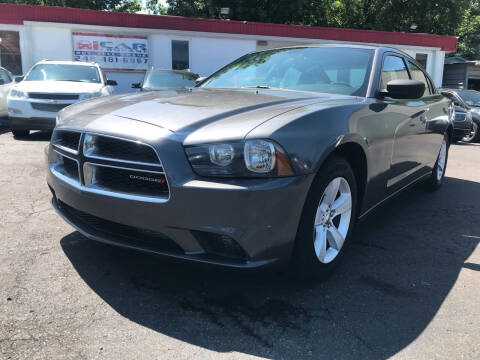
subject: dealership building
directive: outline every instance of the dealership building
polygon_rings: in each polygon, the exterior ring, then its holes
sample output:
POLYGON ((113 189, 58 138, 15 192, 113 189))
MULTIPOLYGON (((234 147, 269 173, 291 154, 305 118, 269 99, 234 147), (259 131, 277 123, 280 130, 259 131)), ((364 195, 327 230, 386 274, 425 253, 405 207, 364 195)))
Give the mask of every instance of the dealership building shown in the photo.
POLYGON ((122 13, 67 8, 10 4, 0 4, 0 65, 19 75, 25 74, 32 65, 43 59, 60 60, 96 61, 106 71, 108 78, 118 81, 118 92, 131 91, 131 83, 141 80, 145 70, 151 67, 166 69, 189 69, 205 77, 240 56, 253 51, 277 47, 304 44, 348 43, 386 45, 401 49, 422 63, 439 87, 442 83, 445 53, 457 51, 457 37, 426 34, 302 26, 209 19, 122 13))

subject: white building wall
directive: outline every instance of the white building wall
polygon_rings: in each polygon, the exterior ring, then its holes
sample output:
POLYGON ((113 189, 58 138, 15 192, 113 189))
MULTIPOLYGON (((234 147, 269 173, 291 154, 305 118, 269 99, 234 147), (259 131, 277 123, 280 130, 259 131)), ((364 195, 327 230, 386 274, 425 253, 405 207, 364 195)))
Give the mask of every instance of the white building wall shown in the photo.
POLYGON ((190 48, 190 66, 191 70, 203 76, 208 76, 217 70, 243 55, 252 52, 256 50, 256 40, 227 39, 221 38, 208 38, 196 37, 191 39, 190 48))
MULTIPOLYGON (((79 31, 103 34, 110 34, 148 36, 149 43, 150 66, 165 69, 171 69, 172 63, 172 57, 171 44, 172 40, 184 40, 189 41, 190 70, 203 76, 207 76, 230 62, 243 55, 250 52, 267 48, 299 44, 318 43, 336 43, 328 40, 272 37, 228 34, 219 34, 165 30, 83 25, 25 21, 25 25, 0 25, 0 30, 19 30, 22 56, 22 65, 24 73, 36 62, 43 59, 62 60, 72 60, 73 56, 72 39, 72 32, 79 31), (257 40, 263 40, 268 42, 267 46, 257 46, 257 40)), ((390 45, 406 52, 413 57, 418 53, 427 54, 427 69, 437 86, 441 86, 445 53, 437 48, 428 48, 413 46, 392 45, 390 45)), ((141 81, 144 72, 131 72, 109 71, 107 77, 118 82, 117 93, 131 91, 131 83, 141 81)))
POLYGON ((72 37, 70 29, 59 27, 27 26, 27 34, 30 46, 30 55, 27 60, 26 65, 30 67, 37 62, 44 59, 57 60, 62 60, 71 61, 73 56, 72 37))

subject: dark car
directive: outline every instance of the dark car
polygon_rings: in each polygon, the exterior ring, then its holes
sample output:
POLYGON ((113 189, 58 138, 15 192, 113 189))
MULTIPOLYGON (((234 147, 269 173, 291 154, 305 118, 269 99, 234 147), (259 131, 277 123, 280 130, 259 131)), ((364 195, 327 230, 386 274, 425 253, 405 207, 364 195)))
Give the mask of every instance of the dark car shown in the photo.
POLYGON ((345 253, 356 219, 364 217, 380 204, 421 179, 433 191, 443 183, 452 133, 453 104, 434 89, 432 80, 413 58, 393 48, 345 45, 326 45, 275 49, 246 55, 221 69, 192 89, 127 94, 84 102, 63 110, 47 151, 47 180, 53 195, 53 205, 60 215, 88 238, 133 249, 196 261, 241 268, 291 264, 298 274, 319 279, 330 273, 345 253))
POLYGON ((195 86, 199 75, 188 70, 171 70, 149 69, 146 73, 142 82, 134 83, 132 84, 132 88, 139 89, 142 91, 177 89, 186 88, 195 86))
POLYGON ((461 140, 467 142, 472 142, 476 140, 478 133, 478 125, 480 122, 480 113, 472 111, 472 107, 468 105, 460 95, 460 90, 442 88, 438 91, 453 101, 455 108, 454 133, 452 141, 456 142, 461 140))
POLYGON ((461 140, 468 142, 474 142, 480 140, 480 134, 479 130, 480 126, 480 92, 473 90, 451 90, 467 105, 471 112, 472 117, 473 121, 472 131, 461 140))

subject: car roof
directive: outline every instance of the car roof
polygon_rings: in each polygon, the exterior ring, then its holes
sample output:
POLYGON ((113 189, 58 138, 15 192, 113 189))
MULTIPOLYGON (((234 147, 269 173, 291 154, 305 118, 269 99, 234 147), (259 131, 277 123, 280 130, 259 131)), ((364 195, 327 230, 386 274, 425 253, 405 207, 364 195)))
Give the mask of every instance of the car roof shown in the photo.
MULTIPOLYGON (((300 44, 289 46, 285 46, 276 48, 266 49, 267 50, 281 49, 294 48, 308 48, 327 47, 350 48, 358 48, 375 50, 382 49, 392 51, 397 51, 403 53, 405 53, 397 48, 378 45, 354 43, 321 43, 317 44, 313 43, 309 43, 307 44, 300 44)), ((264 50, 259 50, 262 51, 264 50)))
POLYGON ((150 71, 167 72, 168 72, 180 74, 187 74, 192 75, 199 76, 198 74, 191 71, 189 69, 185 70, 179 70, 167 69, 163 69, 153 68, 153 67, 148 70, 150 71))
POLYGON ((36 63, 37 64, 54 64, 73 65, 90 66, 94 66, 98 67, 100 66, 96 63, 94 62, 90 62, 70 61, 66 61, 42 60, 36 63))
POLYGON ((341 48, 364 49, 383 52, 395 52, 411 59, 416 61, 415 59, 405 52, 397 48, 386 46, 366 44, 356 43, 330 43, 326 44, 324 43, 320 44, 311 43, 307 44, 301 44, 290 46, 285 46, 262 50, 258 50, 251 53, 254 53, 272 50, 283 49, 309 48, 331 47, 341 48))

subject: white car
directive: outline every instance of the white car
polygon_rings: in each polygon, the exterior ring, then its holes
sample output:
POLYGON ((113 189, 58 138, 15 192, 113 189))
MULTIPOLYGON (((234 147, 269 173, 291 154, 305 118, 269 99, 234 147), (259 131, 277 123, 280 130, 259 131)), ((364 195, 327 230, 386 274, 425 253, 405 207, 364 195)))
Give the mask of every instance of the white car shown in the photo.
POLYGON ((11 88, 7 99, 8 107, 9 127, 15 137, 27 136, 31 130, 52 130, 56 124, 56 116, 58 111, 71 104, 96 97, 111 95, 113 91, 112 86, 118 85, 114 80, 108 80, 98 64, 94 63, 63 61, 51 61, 46 60, 36 63, 23 78, 17 76, 16 81, 20 81, 11 88))
POLYGON ((13 84, 13 77, 11 73, 7 70, 1 67, 0 68, 0 118, 2 117, 6 117, 7 115, 7 96, 13 84))

